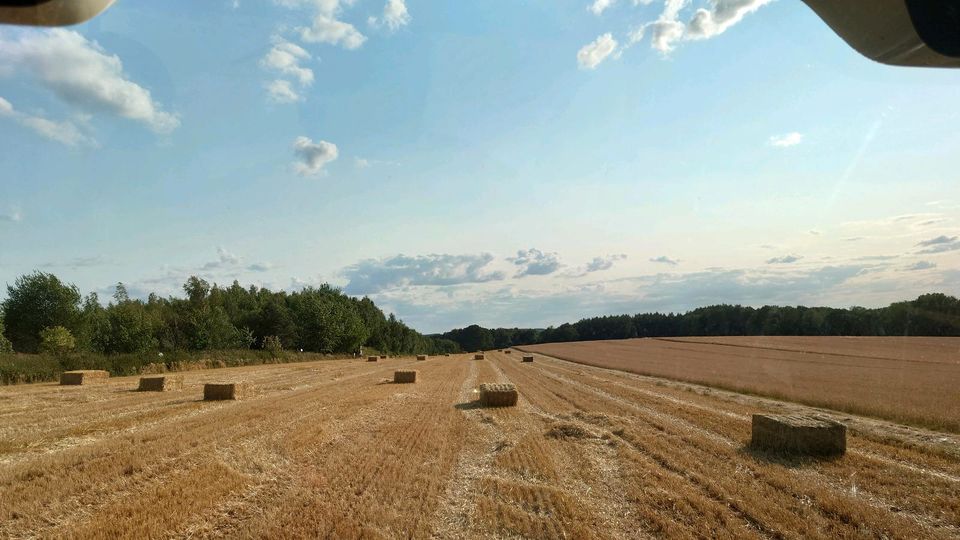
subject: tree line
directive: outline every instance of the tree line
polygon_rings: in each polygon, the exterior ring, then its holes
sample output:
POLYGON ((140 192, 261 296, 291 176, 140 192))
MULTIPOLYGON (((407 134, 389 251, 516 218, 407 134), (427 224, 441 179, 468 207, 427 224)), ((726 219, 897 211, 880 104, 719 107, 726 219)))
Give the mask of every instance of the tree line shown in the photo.
POLYGON ((354 298, 327 284, 290 293, 251 286, 244 288, 236 281, 226 288, 192 275, 183 286, 184 297, 161 297, 153 293, 145 300, 131 298, 122 282, 117 284, 112 299, 104 306, 95 292, 82 297, 77 287, 63 282, 53 274, 38 271, 18 277, 14 284, 7 286, 7 297, 0 305, 0 352, 51 353, 88 352, 108 355, 152 352, 271 348, 327 353, 353 353, 366 346, 388 354, 401 354, 458 352, 455 342, 425 336, 406 325, 392 314, 386 315, 368 298, 354 298))
POLYGON ((594 317, 543 329, 519 328, 499 328, 489 329, 474 325, 433 336, 456 342, 464 351, 471 351, 538 343, 655 337, 752 335, 789 335, 900 336, 960 336, 960 299, 941 293, 922 294, 916 300, 893 303, 886 307, 872 309, 860 307, 843 308, 764 305, 759 308, 726 304, 703 307, 682 313, 644 313, 594 317))

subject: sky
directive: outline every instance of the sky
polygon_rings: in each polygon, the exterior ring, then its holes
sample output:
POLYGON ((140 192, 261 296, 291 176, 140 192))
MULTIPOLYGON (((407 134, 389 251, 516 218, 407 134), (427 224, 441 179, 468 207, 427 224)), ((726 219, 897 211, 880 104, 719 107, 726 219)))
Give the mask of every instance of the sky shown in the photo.
POLYGON ((441 2, 421 0, 235 0, 120 1, 90 22, 62 29, 0 28, 0 286, 34 270, 49 272, 107 300, 119 281, 134 295, 180 295, 187 276, 288 290, 330 282, 352 295, 367 296, 420 331, 437 332, 467 325, 543 327, 603 314, 685 310, 713 303, 852 306, 879 306, 936 291, 960 296, 960 143, 959 70, 886 67, 852 50, 801 2, 781 0, 501 0, 441 2))

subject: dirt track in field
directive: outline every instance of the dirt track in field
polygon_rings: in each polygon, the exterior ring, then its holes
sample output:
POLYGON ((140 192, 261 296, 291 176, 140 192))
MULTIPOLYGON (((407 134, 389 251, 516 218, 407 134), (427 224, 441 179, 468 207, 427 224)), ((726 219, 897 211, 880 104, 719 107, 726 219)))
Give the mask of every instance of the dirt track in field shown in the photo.
POLYGON ((541 344, 521 348, 585 364, 718 387, 890 420, 960 434, 960 338, 888 337, 764 337, 657 338, 541 344))
POLYGON ((479 362, 466 355, 373 362, 346 360, 187 372, 183 392, 135 393, 136 378, 118 378, 99 385, 72 387, 42 384, 0 388, 0 537, 167 537, 574 538, 713 537, 717 538, 960 537, 960 442, 957 437, 853 417, 847 456, 829 461, 785 460, 747 450, 751 412, 805 409, 800 406, 537 356, 534 363, 522 364, 516 351, 511 355, 493 352, 479 362), (480 382, 516 382, 522 394, 517 408, 479 409, 474 389, 480 382), (245 379, 255 387, 251 398, 237 402, 201 402, 202 382, 245 379), (399 385, 386 382, 397 368, 420 369, 420 383, 399 385))

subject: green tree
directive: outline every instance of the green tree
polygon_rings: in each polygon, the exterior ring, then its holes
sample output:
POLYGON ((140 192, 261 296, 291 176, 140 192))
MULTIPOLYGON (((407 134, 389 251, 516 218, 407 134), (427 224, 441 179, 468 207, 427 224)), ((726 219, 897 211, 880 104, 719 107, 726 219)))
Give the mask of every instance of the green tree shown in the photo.
POLYGON ((64 355, 76 349, 76 342, 74 337, 68 329, 62 326, 56 326, 42 329, 39 334, 40 341, 39 348, 41 352, 49 353, 59 355, 64 355))
POLYGON ((40 344, 40 331, 45 328, 59 326, 69 329, 76 330, 80 320, 79 304, 81 297, 77 287, 63 283, 54 275, 38 271, 18 278, 14 285, 7 287, 7 299, 1 304, 6 325, 6 335, 10 340, 15 350, 23 352, 37 352, 40 344))
POLYGON ((0 317, 0 353, 8 353, 13 352, 13 348, 11 343, 5 336, 3 319, 0 317))

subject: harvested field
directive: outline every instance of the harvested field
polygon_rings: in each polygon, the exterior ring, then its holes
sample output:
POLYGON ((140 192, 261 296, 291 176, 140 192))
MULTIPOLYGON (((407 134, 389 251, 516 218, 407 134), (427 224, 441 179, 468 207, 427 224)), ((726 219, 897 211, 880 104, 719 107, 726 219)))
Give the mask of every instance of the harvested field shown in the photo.
POLYGON ((537 352, 576 362, 750 393, 946 431, 960 432, 960 338, 899 337, 711 337, 707 338, 657 338, 545 344, 520 347, 526 351, 537 352))
POLYGON ((503 353, 490 352, 482 362, 465 353, 441 362, 417 362, 412 356, 379 363, 343 360, 184 372, 184 392, 133 392, 137 377, 118 377, 86 388, 44 383, 0 388, 0 537, 431 538, 641 538, 664 537, 766 538, 956 538, 960 533, 960 436, 926 431, 850 415, 831 415, 849 426, 846 455, 827 459, 783 457, 750 450, 751 414, 808 415, 808 407, 543 357, 525 366, 503 353), (247 380, 257 391, 242 401, 201 402, 202 386, 210 380, 247 380), (520 391, 517 407, 477 408, 475 389, 484 383, 514 383, 520 391), (381 384, 397 370, 417 367, 423 378, 415 385, 381 384))

